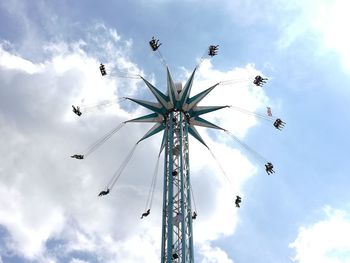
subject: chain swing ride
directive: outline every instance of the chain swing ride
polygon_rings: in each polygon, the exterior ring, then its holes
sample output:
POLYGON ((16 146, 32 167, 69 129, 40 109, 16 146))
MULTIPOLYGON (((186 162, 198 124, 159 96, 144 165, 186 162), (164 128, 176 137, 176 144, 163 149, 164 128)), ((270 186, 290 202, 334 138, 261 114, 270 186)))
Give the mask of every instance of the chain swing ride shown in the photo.
MULTIPOLYGON (((85 159, 102 145, 128 123, 135 122, 155 123, 153 127, 134 145, 108 183, 105 189, 99 193, 99 196, 107 195, 114 187, 133 155, 138 144, 142 141, 158 133, 163 131, 163 137, 146 203, 145 211, 142 215, 141 219, 148 216, 151 210, 157 179, 161 153, 164 151, 163 204, 162 213, 162 226, 161 263, 190 263, 194 263, 194 257, 192 223, 198 216, 190 179, 189 134, 196 139, 208 149, 220 168, 225 177, 229 180, 224 170, 215 156, 198 132, 195 126, 198 126, 220 130, 225 132, 244 149, 254 156, 256 160, 263 164, 268 175, 274 173, 274 166, 260 154, 239 139, 232 133, 202 118, 201 115, 225 108, 230 108, 235 111, 254 116, 268 122, 271 122, 276 129, 281 130, 285 124, 280 118, 274 120, 269 106, 267 115, 253 112, 234 106, 197 106, 213 89, 220 85, 231 85, 252 80, 248 79, 221 81, 194 96, 190 96, 195 73, 205 59, 217 56, 219 45, 211 45, 201 58, 183 88, 179 85, 174 83, 166 62, 159 49, 161 45, 158 39, 153 38, 148 42, 152 50, 166 69, 167 79, 167 86, 166 93, 162 92, 140 75, 134 75, 114 70, 108 73, 105 66, 101 63, 99 67, 101 75, 104 77, 109 75, 121 78, 142 79, 157 101, 153 102, 126 97, 111 101, 107 100, 99 103, 79 106, 72 105, 73 111, 78 116, 127 100, 131 101, 152 111, 152 113, 120 123, 114 128, 85 149, 82 154, 75 154, 70 157, 81 160, 85 159)), ((261 87, 267 82, 267 78, 256 76, 253 80, 254 85, 261 87)), ((235 205, 240 208, 241 198, 236 195, 235 205)))

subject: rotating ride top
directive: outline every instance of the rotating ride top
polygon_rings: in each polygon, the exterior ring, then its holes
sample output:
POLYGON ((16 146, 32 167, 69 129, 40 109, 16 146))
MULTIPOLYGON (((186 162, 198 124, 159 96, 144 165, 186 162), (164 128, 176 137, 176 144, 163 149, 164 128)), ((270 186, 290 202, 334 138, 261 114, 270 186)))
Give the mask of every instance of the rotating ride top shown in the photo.
MULTIPOLYGON (((263 157, 228 131, 200 117, 207 113, 230 107, 234 110, 254 116, 273 123, 274 127, 280 130, 286 124, 280 118, 273 121, 270 107, 267 115, 259 114, 236 107, 230 106, 197 106, 213 89, 220 85, 234 84, 242 81, 232 80, 220 82, 193 96, 190 95, 195 74, 201 63, 207 56, 212 57, 218 54, 218 45, 210 45, 207 51, 193 71, 183 88, 179 85, 175 84, 163 57, 159 50, 161 43, 153 37, 149 43, 152 50, 157 53, 162 64, 166 67, 167 79, 167 86, 166 93, 162 92, 141 76, 117 73, 117 77, 135 78, 142 79, 155 98, 156 102, 142 100, 126 97, 116 101, 130 100, 152 111, 151 113, 122 123, 87 148, 83 154, 75 154, 70 157, 77 159, 84 159, 104 143, 127 123, 134 122, 154 123, 153 127, 136 143, 119 168, 114 174, 104 190, 100 192, 99 196, 108 195, 115 185, 127 164, 130 160, 138 144, 142 141, 158 133, 163 131, 163 137, 146 205, 146 209, 141 218, 147 217, 150 213, 157 178, 160 155, 164 149, 163 206, 162 215, 161 263, 180 262, 194 262, 192 221, 197 217, 196 209, 190 179, 189 146, 189 135, 191 135, 207 148, 218 163, 222 171, 226 175, 220 164, 194 126, 200 126, 224 131, 230 134, 233 139, 260 161, 264 163, 267 174, 274 173, 273 165, 263 157)), ((112 101, 105 101, 99 104, 82 106, 73 106, 73 112, 78 116, 97 108, 112 105, 112 101)), ((268 79, 257 75, 252 83, 261 87, 268 79)), ((102 76, 109 75, 104 65, 100 63, 100 71, 102 76)), ((235 201, 236 207, 240 207, 241 199, 238 195, 235 201)))

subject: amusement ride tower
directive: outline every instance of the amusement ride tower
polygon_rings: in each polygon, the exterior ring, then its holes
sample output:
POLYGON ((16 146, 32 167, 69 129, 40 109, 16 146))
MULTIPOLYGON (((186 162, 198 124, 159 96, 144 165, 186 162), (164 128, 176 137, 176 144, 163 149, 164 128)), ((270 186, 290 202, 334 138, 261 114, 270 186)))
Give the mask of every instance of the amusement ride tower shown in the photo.
MULTIPOLYGON (((167 79, 166 93, 162 92, 141 76, 137 75, 131 77, 142 79, 157 101, 153 102, 131 98, 123 98, 134 102, 152 111, 152 113, 124 122, 89 147, 84 154, 75 154, 70 157, 82 160, 94 151, 105 142, 126 123, 135 122, 154 123, 153 127, 137 142, 133 149, 115 173, 105 189, 98 196, 107 195, 116 183, 130 159, 138 143, 162 131, 163 137, 158 158, 164 149, 163 200, 162 217, 161 263, 194 263, 193 237, 192 220, 196 218, 196 214, 191 205, 192 188, 190 181, 189 135, 191 135, 210 150, 198 132, 195 126, 199 126, 227 131, 220 127, 202 118, 201 115, 231 106, 197 106, 217 85, 233 82, 229 81, 220 82, 191 97, 191 90, 195 74, 204 57, 199 61, 183 88, 181 84, 175 84, 164 59, 158 49, 160 45, 158 40, 151 38, 150 45, 153 51, 157 51, 160 59, 166 69, 167 79)), ((264 163, 267 174, 274 173, 272 164, 233 135, 229 133, 238 143, 253 154, 256 158, 264 163)), ((273 123, 270 107, 268 107, 268 116, 247 111, 236 107, 241 112, 256 116, 273 123)), ((210 45, 207 55, 211 57, 217 55, 218 46, 210 45)), ((260 87, 268 80, 257 75, 253 83, 260 87)), ((276 119, 273 124, 275 128, 281 130, 285 123, 280 119, 276 119)), ((152 183, 149 199, 151 206, 155 185, 155 176, 152 183)), ((108 75, 105 66, 101 63, 100 70, 103 76, 108 75)), ((81 109, 72 105, 74 113, 81 117, 81 109)), ((236 206, 239 207, 240 197, 237 195, 236 206)), ((140 217, 150 214, 150 209, 140 217)), ((105 103, 102 105, 111 105, 105 103)))
POLYGON ((163 93, 146 80, 142 78, 158 102, 152 102, 128 98, 126 98, 154 112, 152 113, 126 122, 152 122, 156 124, 141 138, 139 142, 159 132, 164 131, 161 150, 164 150, 164 183, 163 196, 161 262, 190 262, 194 262, 192 220, 191 197, 190 171, 189 158, 189 133, 207 147, 204 141, 197 131, 195 126, 201 126, 209 128, 223 129, 200 117, 201 115, 224 108, 229 106, 198 106, 199 102, 215 88, 219 84, 216 84, 190 98, 191 89, 196 69, 194 70, 189 79, 183 88, 179 85, 175 85, 168 69, 167 70, 167 94, 163 93))

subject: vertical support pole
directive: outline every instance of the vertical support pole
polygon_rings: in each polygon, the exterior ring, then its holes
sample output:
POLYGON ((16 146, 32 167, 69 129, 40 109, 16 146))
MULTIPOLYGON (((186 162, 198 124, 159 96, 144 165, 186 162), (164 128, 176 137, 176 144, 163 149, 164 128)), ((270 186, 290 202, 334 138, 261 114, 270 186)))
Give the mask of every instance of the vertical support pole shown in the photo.
POLYGON ((185 132, 186 136, 185 141, 185 148, 186 172, 187 192, 187 200, 188 210, 190 214, 188 217, 188 228, 189 234, 188 232, 189 238, 189 258, 190 256, 189 262, 193 263, 194 262, 193 243, 193 234, 192 219, 191 198, 190 170, 189 159, 189 147, 188 128, 188 124, 189 123, 185 122, 185 132))
POLYGON ((169 157, 168 168, 168 176, 169 180, 168 189, 168 195, 167 216, 167 224, 168 222, 167 229, 167 263, 171 263, 172 262, 173 240, 173 204, 174 206, 173 197, 173 174, 172 176, 173 168, 173 154, 174 142, 173 144, 174 136, 174 124, 173 122, 174 114, 172 111, 169 115, 169 119, 168 121, 170 129, 169 130, 169 139, 168 143, 169 145, 168 149, 169 153, 168 152, 169 157))
POLYGON ((188 132, 188 125, 187 120, 183 112, 179 111, 169 112, 166 118, 166 141, 165 145, 164 174, 163 206, 162 245, 161 263, 194 263, 193 250, 192 223, 191 197, 189 165, 188 132))
POLYGON ((186 243, 187 245, 186 238, 187 240, 186 231, 186 224, 185 219, 188 215, 188 213, 185 208, 185 202, 186 202, 184 190, 184 177, 185 179, 184 170, 184 151, 183 136, 184 130, 183 132, 184 127, 183 122, 183 113, 181 113, 180 116, 180 126, 179 124, 180 130, 180 171, 181 171, 179 175, 180 176, 181 190, 181 210, 182 214, 181 219, 181 235, 182 253, 181 258, 182 256, 182 262, 186 262, 186 259, 188 252, 186 248, 186 243))
POLYGON ((168 167, 169 149, 168 151, 169 145, 168 146, 169 138, 169 128, 168 123, 166 123, 165 134, 165 139, 166 141, 164 151, 164 176, 163 195, 163 199, 162 220, 162 228, 161 259, 161 263, 165 263, 166 257, 166 251, 167 221, 167 204, 168 180, 168 167))

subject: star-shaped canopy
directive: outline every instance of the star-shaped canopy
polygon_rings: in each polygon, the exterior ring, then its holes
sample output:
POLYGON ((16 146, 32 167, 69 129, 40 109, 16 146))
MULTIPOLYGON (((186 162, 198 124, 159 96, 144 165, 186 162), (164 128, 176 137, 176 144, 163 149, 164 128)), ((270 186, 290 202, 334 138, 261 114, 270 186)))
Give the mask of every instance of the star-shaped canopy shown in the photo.
MULTIPOLYGON (((181 91, 177 91, 169 70, 167 69, 167 93, 165 94, 160 91, 145 79, 141 77, 142 79, 153 94, 157 101, 158 102, 152 102, 130 98, 126 98, 154 112, 128 121, 126 122, 145 122, 156 123, 138 142, 140 142, 145 139, 154 135, 159 132, 163 131, 166 127, 165 121, 168 114, 173 111, 182 111, 186 116, 186 120, 188 123, 188 132, 205 146, 208 147, 194 126, 200 126, 204 127, 224 130, 224 129, 200 117, 201 115, 221 109, 230 106, 198 106, 198 103, 206 97, 219 83, 216 84, 190 98, 190 94, 195 73, 197 68, 195 68, 187 82, 181 91)), ((165 142, 164 135, 161 150, 163 147, 165 142)))

